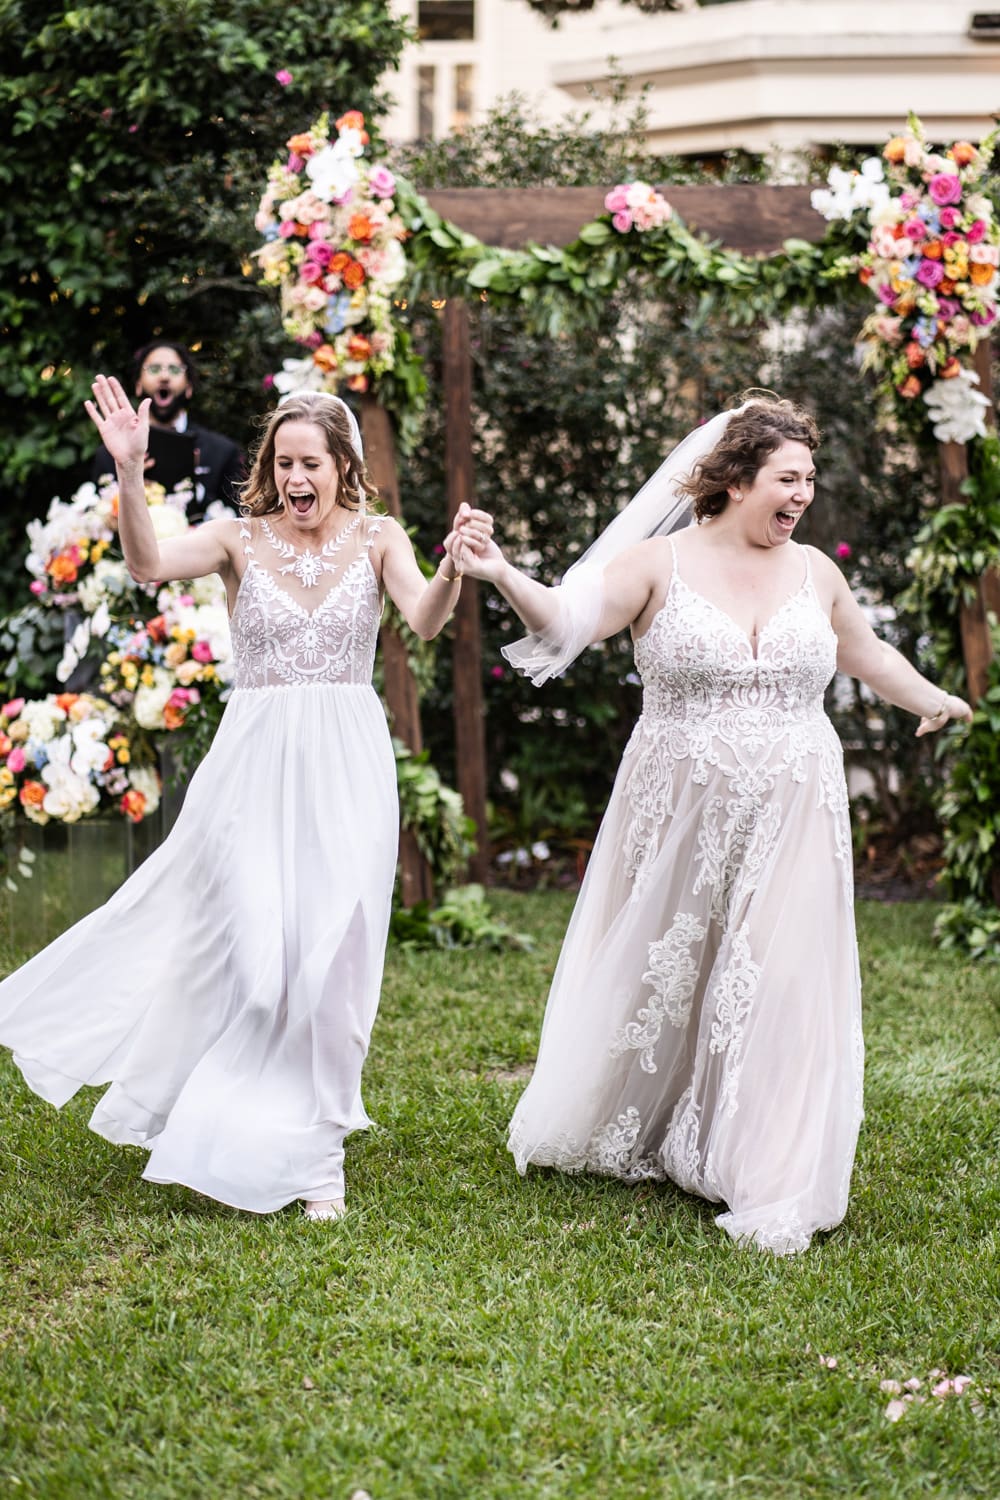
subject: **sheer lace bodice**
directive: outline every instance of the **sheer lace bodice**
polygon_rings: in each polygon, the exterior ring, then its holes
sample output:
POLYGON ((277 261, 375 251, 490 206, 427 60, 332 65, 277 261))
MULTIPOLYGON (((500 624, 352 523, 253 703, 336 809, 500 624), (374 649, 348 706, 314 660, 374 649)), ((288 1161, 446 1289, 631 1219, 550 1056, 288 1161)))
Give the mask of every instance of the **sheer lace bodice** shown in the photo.
POLYGON ((235 667, 234 686, 238 689, 315 684, 371 683, 381 608, 379 588, 370 560, 370 549, 382 525, 382 519, 358 516, 341 531, 340 539, 321 550, 296 549, 279 538, 266 518, 240 521, 246 564, 231 622, 235 667))

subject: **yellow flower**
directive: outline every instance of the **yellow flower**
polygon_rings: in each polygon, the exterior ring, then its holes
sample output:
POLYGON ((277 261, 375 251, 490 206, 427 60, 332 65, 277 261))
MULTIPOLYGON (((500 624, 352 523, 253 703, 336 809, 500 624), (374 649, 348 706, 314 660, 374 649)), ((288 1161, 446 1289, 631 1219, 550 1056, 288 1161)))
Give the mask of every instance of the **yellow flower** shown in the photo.
POLYGON ((14 801, 17 795, 17 788, 12 786, 0 790, 0 809, 4 809, 14 801))
POLYGON ((4 787, 8 787, 12 785, 14 781, 13 773, 5 766, 0 768, 0 786, 4 787))
POLYGON ((117 761, 121 764, 128 764, 132 758, 129 750, 126 746, 118 750, 116 754, 117 761))
POLYGON ((215 666, 211 664, 205 664, 202 669, 201 680, 206 681, 214 681, 217 675, 215 666))
POLYGON ((152 666, 147 664, 142 670, 140 676, 141 683, 148 687, 152 687, 155 682, 155 675, 152 666))

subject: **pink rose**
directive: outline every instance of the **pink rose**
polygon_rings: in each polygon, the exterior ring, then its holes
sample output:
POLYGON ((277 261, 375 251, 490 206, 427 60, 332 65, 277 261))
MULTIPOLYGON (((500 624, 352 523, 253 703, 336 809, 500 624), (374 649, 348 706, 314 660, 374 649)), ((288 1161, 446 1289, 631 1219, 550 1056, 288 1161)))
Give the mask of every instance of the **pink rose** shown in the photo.
POLYGON ((43 580, 35 579, 29 586, 29 590, 36 596, 43 595, 46 591, 46 586, 43 580))
POLYGON ((6 762, 7 769, 16 774, 24 770, 26 759, 25 753, 22 747, 18 745, 13 748, 8 756, 6 762))
POLYGON ((960 305, 958 301, 950 297, 942 296, 938 298, 937 311, 937 316, 942 319, 947 320, 953 319, 959 312, 960 305))
POLYGON ((612 223, 616 230, 623 233, 629 231, 632 227, 632 217, 630 213, 624 209, 613 214, 612 223))
POLYGON ((378 198, 383 199, 391 197, 395 190, 396 182, 393 173, 386 167, 382 165, 376 165, 369 173, 368 179, 370 191, 378 198))
POLYGON ((499 666, 493 666, 491 669, 491 677, 496 680, 501 680, 504 676, 504 669, 499 666))
POLYGON ((299 272, 300 280, 308 285, 314 285, 322 280, 324 272, 322 266, 314 260, 306 260, 301 266, 299 272))
POLYGON ((297 174, 302 171, 305 164, 304 158, 296 152, 290 152, 287 164, 289 172, 293 174, 297 174))
POLYGON ((996 318, 996 308, 988 308, 979 313, 978 311, 970 313, 970 320, 975 327, 982 328, 988 327, 996 318))
POLYGON ((912 241, 918 241, 926 237, 926 227, 923 221, 917 216, 913 216, 905 221, 903 228, 906 236, 912 241))
POLYGON ((181 607, 191 607, 194 603, 194 599, 192 595, 186 593, 179 596, 178 602, 181 607))
POLYGON ((314 261, 323 268, 328 264, 334 253, 333 246, 321 239, 315 239, 307 246, 306 255, 307 260, 314 261))
POLYGON ((976 219, 965 232, 966 241, 971 244, 976 244, 982 241, 986 232, 986 223, 981 219, 976 219))
POLYGON ((954 229, 959 223, 961 216, 960 211, 953 207, 945 207, 941 209, 939 217, 941 227, 946 230, 954 229))
POLYGON ((20 713, 26 700, 23 696, 11 700, 0 706, 0 715, 10 721, 17 717, 20 713))
POLYGON ((280 86, 286 87, 293 82, 293 76, 292 72, 286 69, 280 69, 273 75, 280 86))
POLYGON ((901 193, 899 201, 900 208, 905 212, 909 212, 913 209, 918 206, 920 199, 920 194, 910 190, 906 190, 901 193))
POLYGON ((270 391, 274 386, 274 376, 272 372, 264 375, 261 383, 264 391, 270 391))
POLYGON ((287 239, 295 236, 296 229, 296 225, 295 221, 289 220, 285 220, 280 223, 278 232, 280 237, 287 239))
POLYGON ((916 274, 916 281, 928 288, 935 288, 944 278, 944 268, 940 262, 924 258, 921 262, 916 274))
POLYGON ((877 295, 879 299, 884 305, 891 306, 895 302, 896 294, 891 285, 883 283, 877 287, 877 295))
POLYGON ((849 559, 852 554, 852 549, 849 543, 841 542, 837 544, 835 551, 837 558, 844 560, 849 559))
POLYGON ((191 649, 191 656, 200 663, 207 663, 213 661, 213 655, 211 647, 207 641, 199 640, 194 643, 191 649))
POLYGON ((605 210, 612 214, 618 213, 627 209, 627 194, 628 190, 626 185, 619 184, 607 193, 604 200, 605 210))
POLYGON ((321 241, 325 239, 329 226, 329 221, 324 217, 319 217, 310 223, 308 229, 308 239, 315 241, 321 241))
POLYGON ((950 173, 939 172, 933 175, 928 182, 928 192, 933 201, 940 206, 950 205, 960 203, 962 196, 962 185, 958 176, 950 173))
POLYGON ((941 236, 941 243, 945 248, 949 248, 962 240, 962 236, 954 231, 949 231, 941 236))

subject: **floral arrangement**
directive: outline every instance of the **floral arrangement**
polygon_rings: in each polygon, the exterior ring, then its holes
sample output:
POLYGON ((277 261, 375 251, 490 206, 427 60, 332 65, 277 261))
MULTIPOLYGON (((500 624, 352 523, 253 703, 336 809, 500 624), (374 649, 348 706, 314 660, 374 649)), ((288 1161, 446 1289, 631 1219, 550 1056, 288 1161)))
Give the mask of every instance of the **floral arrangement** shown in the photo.
POLYGON ((355 392, 367 392, 373 379, 392 369, 397 336, 392 314, 393 294, 406 275, 406 257, 401 244, 408 232, 395 206, 396 177, 385 165, 363 159, 369 139, 361 112, 351 110, 336 120, 332 139, 326 114, 309 129, 288 139, 288 157, 273 164, 254 224, 266 243, 255 252, 265 284, 280 288, 282 328, 310 353, 299 359, 288 359, 272 381, 280 393, 300 387, 337 391, 342 385, 355 392))
POLYGON ((0 818, 18 805, 29 820, 43 825, 53 819, 71 824, 102 806, 111 806, 131 821, 139 822, 158 807, 161 781, 149 751, 112 704, 88 693, 61 693, 30 702, 18 697, 0 706, 0 818))
POLYGON ((865 366, 881 374, 883 388, 908 403, 922 397, 938 440, 964 442, 984 435, 986 398, 975 389, 979 377, 963 363, 996 323, 998 311, 1000 232, 991 201, 979 188, 1000 132, 994 132, 978 147, 961 140, 939 154, 928 148, 919 119, 912 115, 906 133, 892 138, 883 150, 887 178, 897 192, 877 193, 877 175, 867 162, 859 176, 869 184, 860 198, 855 188, 850 198, 841 190, 845 206, 867 200, 870 242, 858 260, 859 275, 881 304, 861 328, 861 340, 868 345, 865 366))
POLYGON ((627 184, 617 184, 604 198, 605 209, 611 214, 613 227, 620 233, 626 233, 633 229, 642 232, 661 227, 671 219, 673 210, 665 198, 647 183, 637 180, 627 184))
POLYGON ((158 613, 144 622, 112 626, 106 635, 110 651, 100 666, 101 691, 117 708, 128 709, 142 730, 171 733, 194 726, 189 717, 209 719, 214 733, 233 673, 231 644, 223 585, 214 575, 189 584, 169 584, 160 590, 156 602, 158 613))

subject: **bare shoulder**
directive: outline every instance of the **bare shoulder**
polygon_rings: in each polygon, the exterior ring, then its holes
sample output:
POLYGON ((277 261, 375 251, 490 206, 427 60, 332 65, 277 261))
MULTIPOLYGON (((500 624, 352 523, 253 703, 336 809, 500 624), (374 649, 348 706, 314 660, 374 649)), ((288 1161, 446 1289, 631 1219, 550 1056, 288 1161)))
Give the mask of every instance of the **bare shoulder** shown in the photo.
POLYGON ((410 546, 409 536, 405 528, 397 518, 384 514, 369 515, 366 519, 367 534, 372 538, 381 551, 387 547, 410 546))

